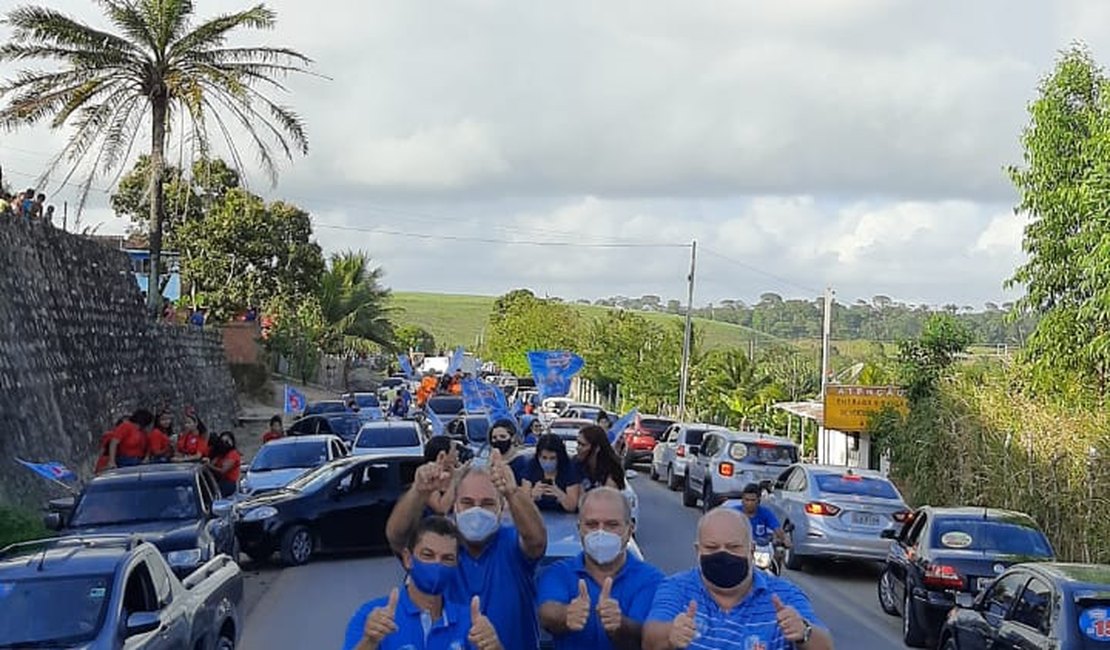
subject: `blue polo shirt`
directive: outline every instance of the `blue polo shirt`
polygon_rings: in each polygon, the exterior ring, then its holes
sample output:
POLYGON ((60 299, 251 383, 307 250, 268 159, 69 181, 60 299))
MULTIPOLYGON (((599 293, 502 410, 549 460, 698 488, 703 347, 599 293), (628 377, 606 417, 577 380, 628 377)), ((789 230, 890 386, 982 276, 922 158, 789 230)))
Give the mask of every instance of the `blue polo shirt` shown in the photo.
POLYGON ((744 600, 729 611, 721 610, 703 583, 699 568, 695 568, 669 577, 658 587, 647 620, 670 623, 679 614, 686 610, 691 600, 697 603, 696 625, 698 632, 689 649, 709 650, 721 648, 758 648, 762 650, 789 650, 794 647, 783 635, 777 623, 777 616, 771 596, 776 594, 785 605, 793 607, 814 627, 826 627, 817 618, 808 599, 800 589, 785 580, 757 570, 754 575, 751 590, 744 600))
POLYGON ((748 516, 753 532, 753 539, 758 543, 766 543, 773 535, 774 531, 780 528, 780 523, 774 513, 767 506, 759 505, 755 514, 749 516, 741 505, 735 509, 748 516))
MULTIPOLYGON (((383 639, 377 650, 475 650, 467 639, 471 628, 470 607, 469 602, 463 603, 444 598, 442 618, 434 622, 409 597, 407 588, 401 586, 394 619, 398 630, 383 639)), ((374 609, 385 606, 389 598, 383 597, 363 604, 350 619, 346 632, 343 650, 353 650, 362 639, 367 618, 374 609)))
POLYGON ((516 527, 503 526, 489 541, 479 556, 473 557, 463 544, 459 549, 459 569, 451 589, 451 600, 468 603, 474 595, 479 595, 482 613, 489 618, 505 649, 533 650, 538 647, 538 624, 535 604, 536 600, 535 572, 538 561, 528 558, 522 550, 516 527))
MULTIPOLYGON (((578 580, 585 579, 592 606, 586 626, 583 630, 553 637, 555 650, 600 649, 610 649, 614 647, 601 624, 596 608, 602 587, 590 576, 585 567, 584 553, 576 556, 554 563, 543 572, 538 584, 538 603, 554 602, 569 604, 578 594, 578 580)), ((614 577, 611 596, 619 602, 623 616, 641 623, 645 620, 649 612, 657 588, 664 579, 663 572, 635 557, 630 553, 626 553, 626 562, 614 577)))

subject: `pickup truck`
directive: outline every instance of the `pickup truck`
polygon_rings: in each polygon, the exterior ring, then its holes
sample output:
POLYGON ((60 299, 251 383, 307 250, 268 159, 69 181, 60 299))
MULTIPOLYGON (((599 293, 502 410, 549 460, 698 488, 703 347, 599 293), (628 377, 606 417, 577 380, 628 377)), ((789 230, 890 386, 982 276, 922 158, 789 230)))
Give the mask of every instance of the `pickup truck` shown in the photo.
POLYGON ((136 537, 110 535, 54 538, 18 544, 0 550, 0 648, 76 648, 86 650, 231 650, 238 643, 242 622, 238 613, 243 594, 243 579, 238 565, 225 555, 211 559, 183 581, 179 581, 156 547, 136 537))
POLYGON ((108 471, 92 479, 74 501, 63 499, 50 502, 51 512, 44 517, 45 526, 67 536, 137 534, 163 552, 168 563, 179 577, 183 577, 217 555, 226 554, 237 560, 238 553, 232 519, 233 502, 220 499, 218 487, 210 471, 198 463, 173 463, 145 465, 108 471))

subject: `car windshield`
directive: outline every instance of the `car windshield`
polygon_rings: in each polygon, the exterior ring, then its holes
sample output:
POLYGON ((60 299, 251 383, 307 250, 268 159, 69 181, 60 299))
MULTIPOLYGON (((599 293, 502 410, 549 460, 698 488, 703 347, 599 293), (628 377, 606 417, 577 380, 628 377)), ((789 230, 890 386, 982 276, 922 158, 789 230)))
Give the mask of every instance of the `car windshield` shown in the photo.
POLYGON ((348 465, 344 464, 328 464, 315 469, 300 476, 289 483, 286 487, 286 489, 308 493, 314 492, 327 483, 332 479, 347 470, 348 465))
POLYGON ((763 443, 749 443, 740 442, 731 444, 729 455, 734 459, 749 464, 787 466, 797 462, 797 450, 795 446, 763 443))
POLYGON ((659 438, 673 423, 673 421, 665 419, 649 418, 642 418, 640 421, 640 427, 644 430, 652 434, 655 438, 659 438))
POLYGON ((997 520, 981 519, 939 518, 934 522, 932 543, 934 548, 978 551, 1003 555, 1017 555, 1049 558, 1054 555, 1052 548, 1044 534, 1032 526, 997 520))
POLYGON ((330 413, 341 413, 348 410, 346 404, 340 401, 327 401, 323 402, 317 402, 308 404, 303 415, 312 415, 330 413))
POLYGON ((93 640, 102 626, 111 596, 112 576, 108 575, 39 578, 7 582, 0 580, 0 647, 13 647, 48 646, 53 647, 77 645, 93 640))
POLYGON ((71 526, 92 526, 168 520, 189 520, 198 518, 198 505, 194 487, 190 484, 150 483, 136 481, 121 485, 90 486, 78 501, 71 522, 71 526))
POLYGON ((376 395, 363 393, 354 395, 353 399, 360 408, 380 408, 380 403, 376 395))
POLYGON ((363 429, 359 435, 355 444, 355 448, 383 448, 412 447, 421 445, 415 425, 408 427, 375 427, 363 429))
POLYGON ((327 461, 327 443, 322 441, 302 442, 298 441, 290 443, 264 445, 252 461, 250 465, 250 472, 279 470, 293 468, 308 468, 315 467, 327 461))
POLYGON ((327 417, 328 423, 333 433, 347 440, 353 439, 358 433, 364 423, 370 419, 365 419, 353 414, 348 415, 344 415, 327 417))
POLYGON ((817 474, 816 483, 819 490, 825 493, 868 496, 889 499, 899 499, 900 495, 894 487, 888 480, 876 477, 867 477, 856 475, 824 474, 817 474))

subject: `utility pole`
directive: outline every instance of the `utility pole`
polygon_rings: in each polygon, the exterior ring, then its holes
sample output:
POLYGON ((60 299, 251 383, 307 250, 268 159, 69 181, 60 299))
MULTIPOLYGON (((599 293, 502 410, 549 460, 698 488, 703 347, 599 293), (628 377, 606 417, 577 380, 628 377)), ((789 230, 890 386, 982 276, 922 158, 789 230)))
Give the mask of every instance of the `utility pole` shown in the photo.
POLYGON ((824 295, 823 318, 822 353, 821 374, 821 397, 824 398, 829 378, 831 323, 832 304, 835 294, 831 287, 827 287, 824 295))
POLYGON ((692 319, 696 265, 696 239, 691 244, 691 259, 690 272, 688 276, 688 296, 684 335, 683 353, 681 367, 679 401, 679 420, 686 421, 686 404, 690 370, 690 360, 692 341, 692 319))

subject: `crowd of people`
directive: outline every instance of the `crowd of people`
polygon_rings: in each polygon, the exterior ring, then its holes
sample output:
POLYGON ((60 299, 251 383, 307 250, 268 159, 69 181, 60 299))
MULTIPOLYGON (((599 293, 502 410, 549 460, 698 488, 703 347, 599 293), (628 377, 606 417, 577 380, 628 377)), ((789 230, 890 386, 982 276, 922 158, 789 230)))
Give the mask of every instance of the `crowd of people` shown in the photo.
POLYGON ((37 193, 34 188, 30 188, 21 193, 11 194, 0 190, 0 219, 10 222, 30 223, 37 222, 52 224, 54 215, 54 206, 45 204, 46 195, 42 193, 37 193))
MULTIPOLYGON (((129 416, 118 421, 114 427, 102 435, 94 471, 98 474, 110 469, 151 463, 190 462, 202 462, 211 469, 218 482, 223 496, 228 497, 234 494, 240 477, 242 458, 234 435, 230 430, 211 434, 193 409, 188 409, 182 416, 181 429, 175 432, 173 412, 161 409, 157 415, 146 409, 138 409, 129 416)), ((280 415, 271 420, 270 429, 264 436, 264 441, 283 435, 280 415)))

